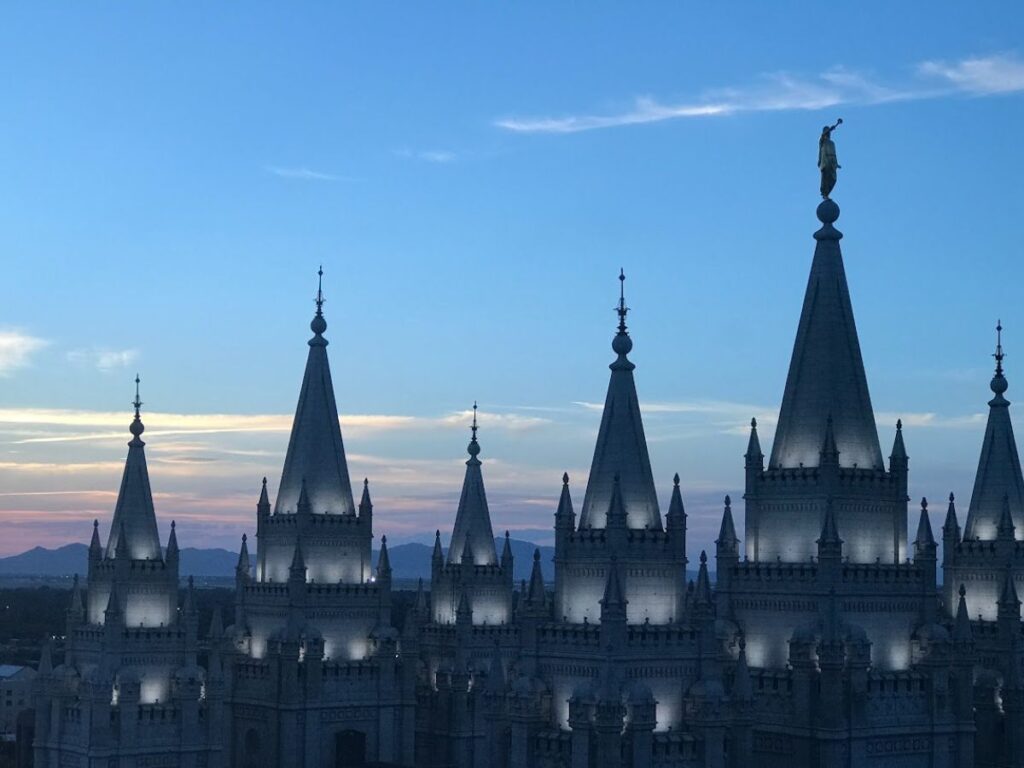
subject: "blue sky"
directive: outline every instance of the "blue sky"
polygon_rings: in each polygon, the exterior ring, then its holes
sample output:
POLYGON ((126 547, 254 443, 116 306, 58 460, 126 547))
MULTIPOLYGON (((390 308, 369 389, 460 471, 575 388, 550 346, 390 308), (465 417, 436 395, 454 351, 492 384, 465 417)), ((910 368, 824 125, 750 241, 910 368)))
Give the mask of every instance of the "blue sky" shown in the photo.
POLYGON ((913 494, 942 498, 953 489, 966 509, 981 439, 996 317, 1004 319, 1011 401, 1024 331, 1019 299, 1024 55, 1024 8, 1017 4, 904 3, 816 3, 591 5, 549 4, 159 4, 28 4, 1 9, 0 191, 0 521, 12 524, 0 551, 86 538, 91 517, 109 520, 121 468, 134 372, 142 373, 152 479, 163 530, 175 516, 182 544, 235 544, 251 523, 260 476, 276 485, 303 366, 317 265, 323 263, 333 370, 353 474, 371 476, 381 531, 409 539, 451 524, 458 496, 469 406, 477 398, 494 526, 530 532, 549 528, 563 469, 571 472, 580 504, 610 362, 618 268, 625 267, 638 384, 657 478, 667 499, 672 472, 680 471, 691 516, 693 556, 714 538, 722 495, 740 496, 746 423, 756 414, 768 443, 781 394, 813 246, 817 134, 838 116, 843 249, 885 454, 898 416, 905 420, 913 494))

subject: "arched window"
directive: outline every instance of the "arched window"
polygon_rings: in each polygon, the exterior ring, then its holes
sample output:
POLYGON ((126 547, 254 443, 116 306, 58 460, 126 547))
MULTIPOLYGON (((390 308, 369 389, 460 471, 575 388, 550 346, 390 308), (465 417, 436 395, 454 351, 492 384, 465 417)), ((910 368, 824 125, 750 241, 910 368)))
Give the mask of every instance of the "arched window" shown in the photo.
POLYGON ((335 733, 335 768, 359 768, 366 765, 366 736, 363 732, 350 729, 346 729, 335 733))

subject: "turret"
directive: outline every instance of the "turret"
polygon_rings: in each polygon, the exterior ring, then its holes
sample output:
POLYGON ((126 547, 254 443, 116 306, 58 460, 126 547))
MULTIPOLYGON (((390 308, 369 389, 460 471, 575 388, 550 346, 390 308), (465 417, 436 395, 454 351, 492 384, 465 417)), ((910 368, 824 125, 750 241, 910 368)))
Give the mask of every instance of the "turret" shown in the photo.
POLYGON ((834 505, 830 496, 826 502, 825 516, 820 536, 817 541, 818 561, 823 574, 827 573, 831 579, 837 578, 842 559, 843 541, 839 535, 835 518, 834 505))
POLYGON ((606 517, 606 528, 607 536, 610 547, 613 552, 621 551, 627 540, 627 515, 620 485, 620 477, 617 472, 614 476, 612 493, 606 517))
POLYGON ((692 599, 692 606, 695 616, 700 617, 707 617, 713 613, 713 599, 707 565, 707 557, 706 552, 702 550, 699 561, 700 563, 696 585, 692 599))
POLYGON ((270 515, 271 509, 267 487, 267 478, 264 476, 261 483, 261 490, 257 505, 257 516, 258 524, 265 522, 270 515))
POLYGON ((748 477, 753 474, 758 474, 764 470, 764 455, 761 448, 758 435, 756 418, 751 418, 751 427, 748 445, 745 455, 745 469, 748 477))
POLYGON ((836 441, 832 413, 827 416, 824 436, 821 448, 819 454, 819 466, 824 470, 828 468, 838 469, 840 453, 836 441))
POLYGON ((94 519, 93 530, 89 550, 89 559, 90 575, 92 570, 103 558, 103 550, 100 541, 99 528, 99 521, 94 519))
POLYGON ((165 560, 168 570, 174 574, 176 580, 179 564, 179 559, 180 553, 176 533, 176 523, 173 519, 171 522, 171 528, 166 549, 165 560))
POLYGON ((605 587, 603 596, 600 602, 601 610, 601 644, 607 648, 611 647, 615 650, 620 650, 624 647, 626 639, 627 615, 627 601, 620 574, 620 567, 614 554, 608 567, 605 587))
POLYGON ((542 616, 546 613, 547 600, 540 560, 540 550, 536 547, 533 557, 533 564, 525 601, 525 607, 532 616, 542 616))
POLYGON ((725 495, 724 506, 719 535, 716 544, 717 593, 722 616, 728 615, 731 608, 729 604, 732 571, 738 563, 739 557, 739 541, 736 534, 731 509, 731 496, 725 495))
POLYGON ((292 559, 289 570, 289 583, 296 582, 304 584, 306 581, 306 576, 307 570, 301 545, 301 542, 296 541, 292 559))
POLYGON ((998 620, 1001 624, 1005 621, 1013 630, 1012 634, 1019 635, 1020 608, 1021 604, 1016 589, 1014 573, 1012 569, 1008 564, 1005 571, 998 602, 998 620))
POLYGON ((247 536, 243 532, 238 559, 236 565, 236 589, 240 590, 251 581, 251 572, 250 559, 247 544, 247 536))
POLYGON ((513 576, 513 557, 510 538, 510 534, 508 530, 505 531, 504 543, 501 558, 501 567, 502 573, 506 575, 508 585, 511 587, 513 576))
POLYGON ((914 564, 921 570, 922 612, 922 622, 927 625, 934 623, 936 618, 936 611, 938 602, 936 592, 937 558, 937 546, 933 534, 928 511, 928 503, 926 498, 922 498, 920 516, 914 546, 914 564))
POLYGON ((575 528, 575 516, 569 486, 569 477, 567 473, 563 473, 561 494, 555 516, 555 536, 556 558, 564 549, 575 528))
POLYGON ((666 517, 666 528, 670 535, 673 548, 682 559, 685 570, 686 558, 687 517, 681 496, 679 475, 677 472, 673 478, 673 488, 669 508, 666 517))
POLYGON ((387 546, 387 538, 386 535, 381 538, 381 547, 378 561, 376 579, 378 584, 385 584, 390 587, 392 572, 387 546))
POLYGON ((79 580, 77 572, 74 576, 71 592, 71 601, 67 613, 68 636, 73 628, 82 624, 85 619, 85 610, 79 580))
POLYGON ((902 421, 898 418, 896 426, 896 433, 890 458, 889 470, 892 475, 899 486, 901 495, 906 496, 907 490, 909 462, 904 442, 902 430, 902 421))
POLYGON ((372 518, 373 506, 368 485, 368 478, 364 478, 364 482, 361 499, 358 508, 358 515, 360 520, 372 524, 372 518))
POLYGON ((954 559, 956 546, 960 543, 961 531, 956 512, 954 495, 951 491, 948 498, 948 504, 947 511, 942 531, 943 531, 944 564, 949 563, 954 559))
POLYGON ((444 561, 444 557, 439 529, 435 531, 435 540, 433 548, 431 561, 432 565, 432 570, 434 578, 434 583, 436 583, 437 576, 443 566, 444 561))
POLYGON ((997 540, 1004 542, 1013 542, 1015 539, 1015 526, 1011 514, 1008 494, 1004 494, 1002 501, 1000 516, 997 528, 997 540))

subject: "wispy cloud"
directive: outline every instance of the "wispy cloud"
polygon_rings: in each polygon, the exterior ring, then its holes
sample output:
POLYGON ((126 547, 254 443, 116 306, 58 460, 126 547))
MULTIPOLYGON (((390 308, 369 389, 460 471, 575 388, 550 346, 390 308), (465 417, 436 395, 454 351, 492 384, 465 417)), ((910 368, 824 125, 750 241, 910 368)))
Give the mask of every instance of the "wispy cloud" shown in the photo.
POLYGON ((37 351, 46 346, 49 342, 18 330, 8 329, 10 330, 0 330, 0 376, 8 376, 16 370, 30 364, 31 356, 37 351))
POLYGON ((975 95, 984 95, 1014 92, 1024 90, 1024 62, 1011 54, 1005 53, 986 57, 972 57, 953 62, 937 61, 927 61, 920 64, 918 70, 923 76, 934 76, 947 82, 960 90, 975 95))
POLYGON ((447 164, 453 162, 457 159, 457 155, 454 151, 438 149, 428 150, 412 150, 404 147, 403 149, 395 150, 394 154, 399 157, 437 164, 447 164))
POLYGON ((92 367, 104 373, 110 372, 116 369, 123 369, 133 363, 138 357, 138 351, 133 349, 117 350, 98 348, 75 349, 67 353, 67 360, 75 365, 83 367, 92 367))
POLYGON ((636 98, 628 108, 607 114, 590 114, 551 116, 505 117, 495 120, 495 126, 514 132, 564 134, 607 128, 654 123, 683 118, 714 117, 746 112, 817 110, 844 105, 871 105, 960 94, 983 95, 1024 91, 1024 63, 1014 54, 1005 53, 983 57, 972 57, 953 62, 929 61, 919 63, 914 69, 914 76, 901 82, 886 83, 870 74, 836 66, 818 75, 804 76, 783 72, 762 74, 749 84, 708 90, 690 99, 672 103, 646 96, 636 98))
POLYGON ((344 177, 337 175, 320 171, 314 170, 304 166, 291 167, 277 166, 268 166, 264 169, 273 175, 287 179, 307 181, 324 181, 329 182, 342 181, 344 177))

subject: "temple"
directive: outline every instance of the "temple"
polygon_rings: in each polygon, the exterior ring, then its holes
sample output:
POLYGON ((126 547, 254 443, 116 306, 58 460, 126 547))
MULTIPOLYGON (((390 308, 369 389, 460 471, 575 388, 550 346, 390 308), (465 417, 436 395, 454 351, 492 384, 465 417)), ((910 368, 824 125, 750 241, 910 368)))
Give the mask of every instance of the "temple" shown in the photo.
POLYGON ((318 290, 306 366, 276 499, 264 478, 256 505, 256 550, 243 537, 237 563, 233 621, 214 620, 201 638, 191 584, 179 604, 178 546, 173 522, 166 550, 161 552, 143 447, 139 397, 125 471, 105 548, 94 527, 87 586, 72 590, 64 663, 54 666, 49 644, 40 665, 35 708, 35 757, 39 766, 414 766, 428 768, 728 768, 761 767, 993 768, 1024 765, 1024 651, 1019 596, 1024 585, 1024 484, 1010 416, 1001 327, 997 329, 995 376, 973 493, 962 530, 952 494, 937 541, 927 498, 908 508, 908 454, 901 422, 897 421, 887 464, 882 456, 839 241, 839 205, 827 198, 817 208, 816 242, 774 440, 767 458, 754 420, 743 460, 745 514, 741 534, 732 498, 724 495, 714 552, 688 553, 684 485, 677 474, 660 486, 668 501, 662 512, 644 430, 623 272, 620 276, 608 389, 579 512, 568 474, 552 469, 554 579, 546 583, 539 549, 516 586, 512 538, 497 538, 485 488, 487 420, 474 406, 461 491, 453 487, 451 520, 436 531, 429 582, 398 598, 385 536, 373 565, 374 509, 367 479, 355 505, 329 366, 322 290, 318 290))

